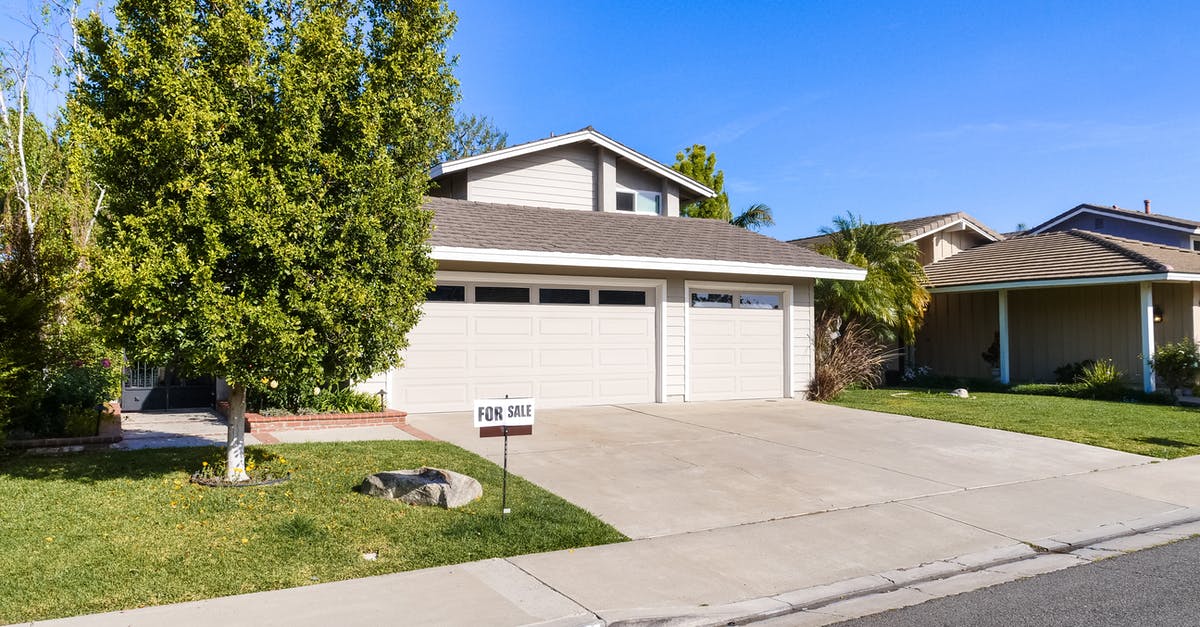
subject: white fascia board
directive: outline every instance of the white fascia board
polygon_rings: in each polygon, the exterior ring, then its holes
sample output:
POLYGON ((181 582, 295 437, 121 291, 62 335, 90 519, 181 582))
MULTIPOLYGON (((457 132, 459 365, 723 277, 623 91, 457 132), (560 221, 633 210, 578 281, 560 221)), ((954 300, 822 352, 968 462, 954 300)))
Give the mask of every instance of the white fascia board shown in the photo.
POLYGON ((1099 277, 1091 277, 1013 281, 929 288, 929 293, 953 293, 990 291, 1004 289, 1025 289, 1049 287, 1062 287, 1123 284, 1151 281, 1200 281, 1200 275, 1167 272, 1162 273, 1099 277))
POLYGON ((707 198, 716 197, 715 191, 684 175, 595 131, 585 129, 579 131, 535 141, 482 154, 437 164, 430 171, 430 178, 436 178, 443 175, 489 163, 562 146, 586 140, 591 141, 620 156, 675 182, 681 186, 707 198))
POLYGON ((659 271, 674 271, 696 273, 713 273, 779 277, 814 278, 860 281, 865 279, 866 271, 861 269, 840 269, 760 263, 694 259, 532 251, 433 246, 431 257, 439 261, 449 261, 592 268, 603 269, 629 269, 659 271))
POLYGON ((1083 213, 1089 213, 1095 215, 1123 220, 1171 230, 1179 231, 1191 234, 1200 234, 1200 228, 1190 228, 1182 226, 1169 224, 1159 221, 1149 220, 1123 214, 1106 211, 1089 207, 1081 207, 1069 212, 1061 217, 1053 220, 1035 230, 1029 232, 1033 234, 1044 233, 1050 228, 1083 213))
POLYGON ((913 242, 925 237, 944 231, 961 224, 966 227, 993 242, 1000 241, 992 235, 982 230, 966 219, 960 219, 936 229, 906 239, 900 242, 904 244, 913 242))

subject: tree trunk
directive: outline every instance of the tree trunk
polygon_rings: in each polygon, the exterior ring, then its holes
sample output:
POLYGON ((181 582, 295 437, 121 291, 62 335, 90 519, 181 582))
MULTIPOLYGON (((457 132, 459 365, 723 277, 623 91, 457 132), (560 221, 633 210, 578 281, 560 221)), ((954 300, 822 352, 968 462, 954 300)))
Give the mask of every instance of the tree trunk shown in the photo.
POLYGON ((226 479, 235 482, 248 481, 249 477, 245 471, 245 425, 246 389, 243 384, 236 384, 232 387, 230 399, 230 406, 228 418, 226 479))

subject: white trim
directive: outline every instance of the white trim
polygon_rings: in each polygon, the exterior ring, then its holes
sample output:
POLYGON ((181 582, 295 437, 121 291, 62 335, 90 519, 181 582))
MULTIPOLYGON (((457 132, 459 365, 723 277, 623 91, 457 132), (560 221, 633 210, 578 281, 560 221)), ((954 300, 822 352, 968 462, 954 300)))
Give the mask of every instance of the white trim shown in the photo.
POLYGON ((507 148, 437 164, 429 171, 430 178, 436 178, 443 175, 497 161, 584 141, 590 141, 642 167, 671 180, 705 198, 711 198, 717 195, 715 191, 686 176, 591 129, 582 130, 531 142, 507 148))
POLYGON ((666 316, 666 295, 668 282, 664 279, 657 282, 656 325, 656 402, 665 404, 667 383, 665 356, 666 316))
POLYGON ((837 269, 762 263, 676 258, 533 251, 434 246, 431 255, 434 260, 507 264, 517 264, 604 269, 628 269, 689 272, 696 273, 704 272, 760 276, 854 280, 864 280, 867 272, 861 269, 837 269))
POLYGON ((1008 298, 1008 289, 1000 289, 998 293, 999 347, 999 353, 1000 383, 1007 385, 1011 380, 1011 366, 1008 298))
POLYGON ((690 341, 691 295, 693 290, 705 290, 738 292, 779 293, 781 302, 780 310, 784 318, 783 323, 784 359, 783 388, 784 398, 795 398, 795 382, 794 373, 795 349, 792 335, 793 331, 794 284, 723 282, 714 282, 702 280, 683 280, 684 332, 684 401, 691 401, 690 352, 690 341))
POLYGON ((1088 207, 1078 207, 1058 217, 1031 231, 1030 234, 1037 234, 1044 233, 1050 228, 1083 213, 1089 213, 1103 217, 1115 218, 1141 224, 1193 234, 1200 234, 1200 228, 1190 228, 1182 226, 1169 224, 1161 221, 1151 220, 1111 211, 1107 211, 1102 208, 1088 207))
POLYGON ((1156 391, 1156 375, 1148 362, 1155 350, 1153 290, 1151 281, 1140 282, 1140 299, 1141 353, 1144 392, 1150 393, 1156 391))
POLYGON ((955 221, 931 231, 925 232, 908 238, 900 242, 903 244, 910 243, 931 235, 947 230, 956 225, 961 225, 965 226, 991 241, 1001 241, 994 236, 982 230, 972 222, 963 217, 955 221))
POLYGON ((1146 281, 1171 282, 1200 282, 1200 274, 1168 272, 1120 276, 1012 281, 929 288, 929 293, 953 293, 987 291, 1003 289, 1026 289, 1048 287, 1060 287, 1138 283, 1146 281))
POLYGON ((630 278, 560 275, 463 271, 452 271, 438 270, 435 275, 438 283, 457 282, 496 284, 509 283, 521 284, 534 283, 541 285, 584 285, 606 287, 639 287, 652 288, 660 284, 663 279, 651 278, 630 278))

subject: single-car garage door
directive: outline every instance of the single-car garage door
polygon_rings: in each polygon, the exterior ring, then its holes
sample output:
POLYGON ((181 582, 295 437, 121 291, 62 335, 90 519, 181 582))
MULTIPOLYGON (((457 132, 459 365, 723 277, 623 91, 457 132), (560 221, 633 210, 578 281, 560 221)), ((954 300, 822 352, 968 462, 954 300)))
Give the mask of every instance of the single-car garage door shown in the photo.
POLYGON ((688 307, 688 357, 689 400, 715 400, 785 397, 785 319, 784 294, 767 291, 690 290, 688 307))
POLYGON ((656 303, 654 288, 597 287, 582 285, 540 285, 446 283, 440 285, 425 304, 423 319, 410 334, 404 367, 392 372, 390 405, 411 412, 457 411, 470 409, 474 399, 534 396, 540 408, 615 403, 655 402, 656 398, 656 303))

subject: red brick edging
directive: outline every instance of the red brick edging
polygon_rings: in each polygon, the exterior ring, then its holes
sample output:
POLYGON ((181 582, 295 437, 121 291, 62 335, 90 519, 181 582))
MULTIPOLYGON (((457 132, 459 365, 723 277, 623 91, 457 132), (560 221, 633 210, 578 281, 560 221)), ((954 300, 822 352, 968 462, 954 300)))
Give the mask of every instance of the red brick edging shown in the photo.
POLYGON ((388 426, 403 427, 406 423, 407 412, 389 409, 379 412, 347 413, 300 415, 266 416, 251 412, 246 412, 246 431, 251 432, 256 430, 277 431, 300 429, 320 429, 346 427, 379 426, 388 426))

